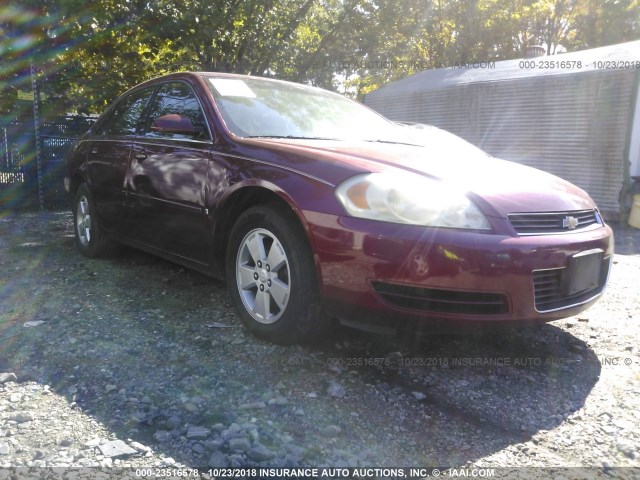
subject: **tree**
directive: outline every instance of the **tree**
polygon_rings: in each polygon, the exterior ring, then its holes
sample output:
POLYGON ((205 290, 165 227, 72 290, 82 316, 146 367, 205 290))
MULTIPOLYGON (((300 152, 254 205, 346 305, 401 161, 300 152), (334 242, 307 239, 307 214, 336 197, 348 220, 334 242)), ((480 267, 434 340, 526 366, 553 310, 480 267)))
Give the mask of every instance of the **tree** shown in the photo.
POLYGON ((270 76, 331 88, 358 97, 386 83, 422 70, 474 62, 520 58, 528 45, 545 45, 550 55, 560 49, 585 49, 640 37, 640 0, 377 0, 155 0, 95 0, 89 3, 79 0, 22 0, 20 5, 0 6, 0 107, 6 111, 15 98, 17 90, 27 88, 29 62, 36 64, 47 113, 74 111, 99 113, 118 95, 143 80, 169 72, 183 70, 210 70, 270 76))
POLYGON ((640 0, 586 0, 583 8, 578 14, 575 21, 576 25, 575 34, 566 48, 575 49, 591 48, 636 40, 640 35, 640 0))

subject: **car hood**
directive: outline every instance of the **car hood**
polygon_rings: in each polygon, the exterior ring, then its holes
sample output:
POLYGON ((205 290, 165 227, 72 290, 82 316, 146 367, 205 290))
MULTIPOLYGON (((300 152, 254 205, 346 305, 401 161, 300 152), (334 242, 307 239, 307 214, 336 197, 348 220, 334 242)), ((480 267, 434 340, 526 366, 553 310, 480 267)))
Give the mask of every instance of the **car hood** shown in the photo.
POLYGON ((452 146, 451 142, 436 142, 433 146, 363 141, 307 140, 287 139, 255 139, 248 143, 279 152, 278 158, 285 158, 286 165, 335 185, 358 173, 379 172, 396 169, 410 171, 443 181, 467 192, 487 215, 503 217, 510 213, 582 210, 596 208, 593 200, 580 188, 558 177, 531 167, 491 157, 459 138, 447 133, 450 136, 463 143, 452 146))

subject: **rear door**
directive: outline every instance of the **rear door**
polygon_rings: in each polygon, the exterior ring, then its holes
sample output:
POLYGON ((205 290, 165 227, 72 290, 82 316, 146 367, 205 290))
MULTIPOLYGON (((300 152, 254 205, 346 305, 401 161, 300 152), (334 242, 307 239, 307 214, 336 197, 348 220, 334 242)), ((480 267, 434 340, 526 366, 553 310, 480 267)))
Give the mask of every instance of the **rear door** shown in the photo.
POLYGON ((119 233, 126 229, 128 212, 125 207, 125 177, 128 170, 132 145, 141 121, 143 113, 156 86, 135 91, 120 99, 106 119, 98 127, 91 139, 87 161, 87 172, 98 216, 102 225, 107 231, 119 233))
POLYGON ((134 213, 135 238, 147 246, 176 256, 203 264, 207 263, 207 240, 204 207, 205 184, 212 143, 212 136, 198 99, 192 88, 184 81, 172 81, 161 85, 149 108, 144 127, 134 144, 127 181, 127 186, 134 213))

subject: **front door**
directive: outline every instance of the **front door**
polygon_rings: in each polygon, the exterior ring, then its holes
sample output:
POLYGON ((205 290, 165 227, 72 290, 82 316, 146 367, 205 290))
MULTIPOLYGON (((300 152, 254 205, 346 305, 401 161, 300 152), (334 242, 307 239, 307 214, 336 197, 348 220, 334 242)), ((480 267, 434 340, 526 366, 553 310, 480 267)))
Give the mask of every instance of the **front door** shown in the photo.
POLYGON ((207 240, 204 207, 205 184, 212 143, 212 138, 196 95, 187 83, 176 81, 163 84, 151 103, 144 127, 133 146, 127 184, 134 214, 133 225, 135 238, 147 246, 186 259, 204 264, 207 260, 207 240))

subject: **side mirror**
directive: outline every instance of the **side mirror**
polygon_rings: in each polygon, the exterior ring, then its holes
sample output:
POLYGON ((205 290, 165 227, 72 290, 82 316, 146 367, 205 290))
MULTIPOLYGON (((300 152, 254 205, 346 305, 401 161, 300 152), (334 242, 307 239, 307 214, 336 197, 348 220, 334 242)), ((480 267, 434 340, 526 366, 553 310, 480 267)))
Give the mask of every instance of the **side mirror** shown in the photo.
POLYGON ((150 128, 151 131, 160 134, 177 134, 191 136, 195 137, 201 135, 203 128, 201 127, 194 126, 190 118, 182 116, 178 114, 168 114, 159 117, 154 120, 150 128))

